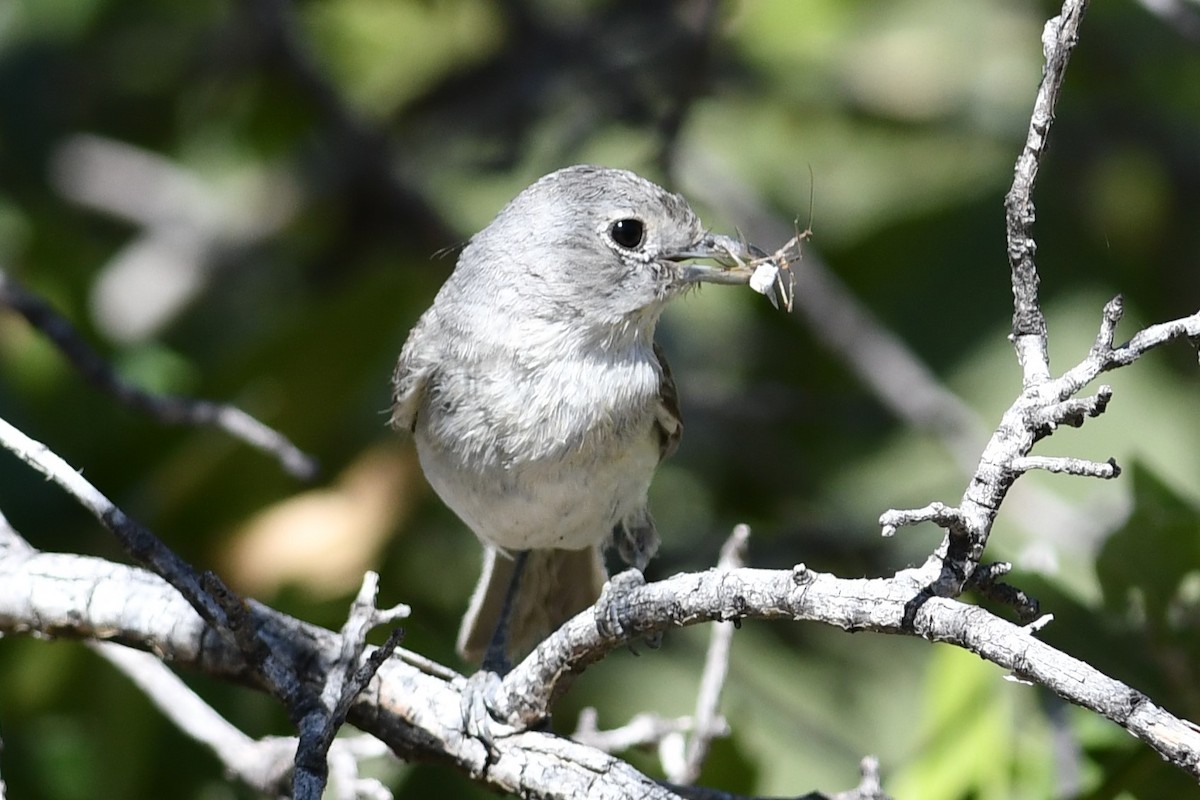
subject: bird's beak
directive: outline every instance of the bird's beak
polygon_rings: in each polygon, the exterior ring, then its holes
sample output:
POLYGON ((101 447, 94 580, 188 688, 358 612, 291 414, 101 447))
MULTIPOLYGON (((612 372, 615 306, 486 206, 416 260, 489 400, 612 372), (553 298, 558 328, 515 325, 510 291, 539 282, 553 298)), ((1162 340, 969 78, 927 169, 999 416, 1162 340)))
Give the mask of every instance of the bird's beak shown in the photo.
POLYGON ((705 234, 703 238, 687 249, 664 256, 668 260, 680 262, 696 259, 707 259, 717 262, 716 265, 689 263, 680 265, 680 279, 682 283, 748 284, 754 269, 750 262, 767 255, 760 249, 741 240, 718 234, 705 234))

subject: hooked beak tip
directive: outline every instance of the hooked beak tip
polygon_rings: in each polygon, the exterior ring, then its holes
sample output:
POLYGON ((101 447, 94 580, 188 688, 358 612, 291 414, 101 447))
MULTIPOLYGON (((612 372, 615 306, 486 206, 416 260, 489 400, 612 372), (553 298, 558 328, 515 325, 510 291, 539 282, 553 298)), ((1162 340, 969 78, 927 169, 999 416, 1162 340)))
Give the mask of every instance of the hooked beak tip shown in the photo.
POLYGON ((702 282, 728 284, 747 284, 753 271, 746 263, 765 255, 760 249, 738 239, 718 234, 706 234, 702 239, 686 250, 668 256, 669 260, 680 262, 692 259, 709 259, 716 262, 719 266, 689 263, 680 265, 681 280, 685 283, 697 283, 702 282))

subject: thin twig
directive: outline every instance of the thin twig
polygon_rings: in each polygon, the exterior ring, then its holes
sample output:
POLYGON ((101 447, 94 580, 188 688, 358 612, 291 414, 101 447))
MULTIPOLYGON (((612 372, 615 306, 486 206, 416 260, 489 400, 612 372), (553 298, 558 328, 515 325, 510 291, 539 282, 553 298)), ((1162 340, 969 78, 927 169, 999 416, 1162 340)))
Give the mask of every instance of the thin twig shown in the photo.
POLYGON ((1032 412, 1031 422, 1036 429, 1045 428, 1043 434, 1047 435, 1060 425, 1066 425, 1077 428, 1082 426, 1086 419, 1098 417, 1105 412, 1113 394, 1111 386, 1101 385, 1094 396, 1083 398, 1072 398, 1032 412))
MULTIPOLYGON (((282 659, 265 644, 245 602, 213 573, 199 574, 149 530, 127 515, 63 459, 4 420, 0 418, 0 444, 58 485, 90 511, 120 542, 126 551, 169 583, 214 630, 239 650, 268 690, 281 701, 298 727, 303 731, 303 722, 320 710, 320 703, 297 678, 292 666, 282 659)), ((326 766, 323 758, 319 764, 310 760, 296 761, 293 793, 297 800, 320 797, 325 781, 326 766)))
POLYGON ((302 782, 297 778, 294 795, 320 797, 328 776, 329 752, 338 731, 344 723, 352 704, 373 677, 383 662, 390 657, 403 638, 403 629, 394 629, 384 645, 375 649, 365 658, 366 636, 375 627, 410 615, 408 606, 398 605, 388 609, 378 609, 375 605, 379 580, 378 574, 368 571, 364 577, 362 585, 340 634, 340 647, 338 656, 327 672, 319 704, 310 708, 298 725, 299 737, 295 755, 295 765, 307 764, 309 768, 302 782))
POLYGON ((230 723, 197 695, 177 676, 157 658, 150 654, 109 642, 97 641, 88 643, 90 647, 133 681, 162 714, 186 735, 208 747, 230 773, 239 780, 261 792, 275 796, 287 788, 295 748, 295 739, 273 738, 256 741, 230 723))
POLYGON ((403 630, 398 628, 392 631, 383 646, 374 649, 364 658, 367 647, 366 636, 373 628, 410 616, 411 610, 408 605, 401 604, 385 609, 376 608, 375 601, 378 593, 379 575, 371 570, 364 575, 363 582, 340 633, 342 645, 337 668, 331 670, 322 693, 322 702, 330 712, 329 726, 329 741, 344 721, 350 705, 371 679, 382 661, 390 657, 403 638, 403 630))
POLYGON ((582 710, 571 738, 576 741, 607 753, 620 753, 635 748, 658 745, 667 737, 674 734, 681 734, 691 729, 694 724, 690 717, 665 718, 655 713, 641 713, 634 716, 625 724, 617 728, 601 730, 598 725, 598 713, 595 708, 588 707, 582 710))
POLYGON ((1025 144, 1016 164, 1013 183, 1005 199, 1006 227, 1014 304, 1012 340, 1024 373, 1024 385, 1031 386, 1049 379, 1048 337, 1045 320, 1038 299, 1039 278, 1035 260, 1036 245, 1032 232, 1036 214, 1032 196, 1041 159, 1046 148, 1058 98, 1071 52, 1077 41, 1079 24, 1088 4, 1087 0, 1066 0, 1059 15, 1046 23, 1042 39, 1046 63, 1043 78, 1036 97, 1025 144))
MULTIPOLYGON (((969 586, 985 597, 1014 609, 1019 620, 1028 624, 1039 617, 1041 607, 1037 600, 1022 590, 1001 581, 1002 577, 1011 571, 1012 565, 1006 561, 990 564, 981 564, 973 573, 969 586)), ((1041 626, 1035 628, 1030 625, 1026 627, 1033 631, 1039 630, 1041 626)))
POLYGON ((933 556, 942 562, 941 574, 929 590, 944 596, 956 596, 970 579, 982 556, 1000 507, 1020 472, 1011 466, 1014 459, 1028 456, 1034 444, 1048 432, 1045 427, 1030 426, 1029 418, 1057 402, 1068 400, 1085 384, 1072 385, 1064 378, 1050 380, 1046 324, 1038 299, 1038 274, 1034 256, 1036 249, 1032 228, 1035 216, 1032 194, 1040 161, 1045 151, 1056 103, 1087 0, 1066 0, 1059 16, 1048 21, 1041 36, 1047 62, 1031 116, 1026 143, 1015 164, 1013 185, 1005 199, 1006 228, 1014 305, 1012 339, 1023 374, 1024 392, 1005 414, 981 454, 978 467, 958 506, 963 522, 958 536, 953 529, 933 556))
POLYGON ((1043 470, 1055 473, 1112 480, 1121 474, 1120 468, 1112 458, 1104 463, 1069 457, 1025 456, 1012 459, 1009 467, 1015 472, 1025 472, 1031 470, 1043 470))
POLYGON ((32 439, 0 417, 0 445, 9 450, 30 466, 63 489, 79 502, 116 536, 128 553, 159 575, 177 590, 207 622, 219 631, 228 631, 228 620, 224 610, 204 587, 201 577, 194 570, 147 529, 127 516, 67 462, 43 444, 32 439))
POLYGON ((379 585, 379 574, 369 570, 365 575, 346 622, 341 629, 342 651, 339 660, 342 668, 333 670, 328 677, 322 692, 322 701, 326 708, 334 710, 345 707, 361 689, 362 680, 357 676, 363 666, 362 657, 367 646, 366 636, 374 628, 409 616, 412 610, 406 605, 401 604, 388 609, 378 609, 375 604, 379 585))
MULTIPOLYGON (((189 737, 209 748, 229 773, 248 786, 271 797, 286 793, 297 745, 296 737, 269 737, 258 740, 252 739, 221 716, 155 656, 110 642, 94 641, 88 645, 133 681, 168 720, 189 737)), ((391 800, 392 794, 376 780, 360 778, 360 761, 387 756, 386 746, 373 736, 363 736, 339 738, 333 742, 328 754, 331 775, 337 765, 337 778, 329 782, 345 797, 368 797, 391 800)))
POLYGON ((113 367, 92 348, 70 322, 39 296, 22 286, 4 270, 0 268, 0 305, 12 308, 52 342, 88 383, 125 405, 166 424, 207 425, 215 427, 276 458, 286 472, 302 480, 312 480, 320 469, 315 459, 298 448, 283 435, 232 405, 176 395, 156 395, 139 388, 118 376, 113 367))
MULTIPOLYGON (((602 731, 597 727, 597 715, 594 709, 586 709, 581 714, 572 738, 611 753, 620 752, 638 746, 656 745, 664 773, 672 784, 691 784, 697 780, 713 739, 729 733, 728 725, 719 712, 721 697, 728 673, 732 637, 739 620, 735 618, 717 622, 713 627, 701 677, 693 716, 670 719, 654 714, 639 714, 619 728, 602 731)), ((736 526, 722 548, 717 571, 731 570, 744 566, 750 531, 746 524, 736 526)))
MULTIPOLYGON (((683 770, 674 776, 668 772, 668 778, 674 782, 689 784, 697 781, 714 737, 728 735, 728 725, 719 713, 721 698, 729 670, 733 634, 740 620, 716 622, 712 630, 693 715, 694 724, 686 748, 683 770)), ((736 526, 722 548, 717 570, 724 571, 744 567, 750 534, 749 526, 741 524, 736 526)))
POLYGON ((911 526, 927 521, 932 522, 944 528, 953 535, 965 535, 965 522, 962 511, 958 508, 948 506, 940 502, 934 502, 924 507, 917 509, 890 509, 880 516, 879 523, 883 537, 893 537, 900 527, 911 526))

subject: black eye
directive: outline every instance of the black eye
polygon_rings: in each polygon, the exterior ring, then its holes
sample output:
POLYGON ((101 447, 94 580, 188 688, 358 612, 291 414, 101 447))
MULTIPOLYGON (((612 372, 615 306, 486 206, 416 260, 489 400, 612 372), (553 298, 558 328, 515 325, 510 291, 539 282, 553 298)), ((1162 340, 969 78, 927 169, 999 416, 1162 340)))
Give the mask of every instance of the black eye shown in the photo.
POLYGON ((640 220, 632 218, 625 218, 612 223, 609 233, 613 241, 620 246, 627 249, 633 249, 639 246, 644 240, 644 223, 640 220))

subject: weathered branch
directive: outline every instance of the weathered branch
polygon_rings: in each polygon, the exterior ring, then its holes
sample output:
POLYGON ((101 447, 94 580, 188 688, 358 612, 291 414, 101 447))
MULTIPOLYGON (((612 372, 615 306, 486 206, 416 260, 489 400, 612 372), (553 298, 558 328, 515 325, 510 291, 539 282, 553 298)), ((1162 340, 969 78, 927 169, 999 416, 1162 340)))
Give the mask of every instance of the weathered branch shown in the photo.
POLYGON ((243 783, 263 793, 277 795, 287 789, 296 745, 295 739, 271 738, 255 740, 245 734, 218 713, 195 693, 161 661, 152 655, 111 642, 92 641, 91 648, 127 676, 175 726, 193 739, 205 745, 221 762, 225 769, 243 783))
MULTIPOLYGON (((404 759, 446 763, 496 789, 535 797, 672 798, 677 796, 616 757, 547 733, 529 731, 496 737, 490 754, 483 743, 467 736, 459 713, 464 677, 449 680, 411 665, 401 653, 383 662, 365 690, 350 705, 348 719, 359 728, 376 736, 404 759)), ((221 678, 264 688, 260 676, 242 652, 223 637, 218 636, 164 580, 144 570, 89 557, 38 552, 28 547, 0 551, 0 632, 106 639, 153 651, 166 660, 221 678)), ((337 663, 343 645, 338 634, 296 620, 256 604, 250 610, 265 642, 310 686, 319 686, 337 663)))
POLYGON ((264 639, 244 601, 212 573, 199 574, 149 530, 131 518, 61 458, 44 445, 30 438, 4 420, 0 418, 0 444, 66 491, 113 533, 127 552, 167 582, 214 631, 242 653, 264 687, 282 702, 298 729, 302 745, 297 751, 293 781, 293 795, 298 800, 320 798, 327 776, 326 759, 311 757, 317 747, 307 743, 324 741, 332 709, 326 709, 308 685, 301 681, 292 665, 280 658, 264 639))
MULTIPOLYGON (((525 729, 546 716, 565 678, 633 638, 697 622, 768 618, 820 621, 848 629, 910 634, 954 643, 1121 724, 1173 763, 1200 777, 1200 736, 1189 723, 1169 715, 1130 688, 1032 638, 1035 628, 1019 628, 980 609, 928 592, 944 578, 945 562, 934 558, 921 567, 886 579, 842 580, 798 566, 789 572, 738 569, 680 576, 635 590, 623 604, 621 634, 597 628, 595 614, 585 611, 551 636, 505 678, 496 706, 510 725, 496 725, 487 740, 470 736, 461 723, 459 694, 466 680, 445 681, 446 670, 407 668, 438 683, 446 696, 432 707, 412 699, 441 697, 408 684, 399 695, 391 694, 384 667, 352 705, 348 716, 363 728, 358 715, 379 715, 372 699, 401 697, 407 717, 379 717, 388 723, 380 734, 401 757, 450 758, 474 776, 505 790, 516 790, 510 772, 495 770, 512 758, 528 779, 529 759, 548 754, 554 759, 593 759, 597 751, 537 740, 531 753, 507 748, 539 735, 525 729)), ((889 512, 883 520, 886 527, 927 519, 964 531, 956 539, 987 533, 1007 489, 1037 439, 1045 435, 1043 410, 1070 400, 1070 395, 1105 370, 1131 362, 1152 347, 1176 338, 1200 336, 1200 312, 1190 317, 1147 329, 1120 348, 1094 347, 1086 359, 1063 376, 1025 389, 1002 419, 959 509, 937 504, 911 512, 889 512), (975 527, 982 513, 986 527, 975 527)), ((87 600, 105 594, 92 588, 77 596, 60 618, 19 604, 40 594, 5 572, 36 558, 72 558, 25 554, 28 559, 9 555, 0 562, 0 585, 18 593, 0 606, 0 629, 22 630, 34 624, 46 632, 93 635, 126 629, 127 623, 97 618, 87 600)), ((313 680, 311 669, 333 669, 342 650, 341 639, 320 654, 290 652, 284 641, 295 635, 294 648, 321 638, 310 629, 257 607, 250 607, 261 644, 287 667, 305 670, 305 682, 313 680)), ((0 439, 107 518, 107 500, 43 447, 1 426, 0 439)), ((218 673, 263 685, 260 666, 229 642, 210 638, 210 645, 235 650, 220 657, 218 673)), ((605 762, 619 792, 644 779, 616 760, 605 762)), ((174 659, 180 646, 164 644, 154 636, 113 634, 131 643, 153 642, 154 649, 174 659)), ((124 603, 119 609, 162 605, 124 603)), ((42 567, 34 572, 41 577, 55 572, 42 567)), ((645 796, 666 796, 660 786, 645 796)), ((140 580, 125 576, 136 589, 140 580)))
POLYGON ((1024 372, 1024 384, 1029 387, 1049 378, 1048 338, 1045 320, 1038 299, 1039 278, 1035 260, 1036 244, 1031 231, 1036 217, 1032 195, 1041 159, 1047 146, 1049 133, 1069 58, 1078 38, 1078 29, 1087 6, 1087 0, 1067 0, 1058 16, 1047 22, 1042 37, 1046 65, 1035 101, 1025 145, 1016 163, 1013 183, 1005 199, 1006 225, 1014 304, 1012 340, 1024 372))
MULTIPOLYGON (((713 739, 729 735, 728 723, 719 713, 721 696, 728 673, 733 633, 737 625, 733 622, 718 622, 713 625, 693 715, 689 717, 666 718, 654 713, 638 713, 626 724, 611 730, 598 730, 596 710, 588 708, 581 715, 571 738, 610 753, 619 753, 637 747, 656 746, 663 771, 670 783, 676 785, 690 785, 697 780, 713 739)), ((744 566, 750 531, 747 525, 737 525, 723 546, 717 569, 728 570, 744 566)))
POLYGON ((43 444, 32 439, 3 419, 0 419, 0 444, 34 469, 56 484, 82 505, 114 534, 129 554, 150 568, 178 591, 201 617, 218 631, 228 631, 230 624, 226 611, 212 595, 192 568, 148 530, 128 517, 69 464, 43 444))
POLYGON ((1084 477, 1091 477, 1103 479, 1113 479, 1121 474, 1120 468, 1112 458, 1103 463, 1068 457, 1024 456, 1012 459, 1010 466, 1014 472, 1023 473, 1032 470, 1044 470, 1049 472, 1084 477))
MULTIPOLYGON (((1120 471, 1115 462, 1098 463, 1069 458, 1052 458, 1030 455, 1034 445, 1061 424, 1080 425, 1086 417, 1097 416, 1105 410, 1112 395, 1110 387, 1102 386, 1095 397, 1077 401, 1072 396, 1104 372, 1131 363, 1153 347, 1176 339, 1200 336, 1200 311, 1189 316, 1147 328, 1117 349, 1095 345, 1080 363, 1057 378, 1048 378, 1026 387, 1004 414, 997 429, 985 447, 976 470, 958 506, 935 503, 920 509, 886 511, 879 519, 884 535, 892 535, 899 526, 933 520, 949 532, 937 554, 942 560, 943 570, 931 587, 938 594, 951 597, 961 592, 978 564, 1000 507, 1015 480, 1028 469, 1043 469, 1088 477, 1115 478, 1120 471)), ((1113 324, 1111 303, 1106 309, 1098 342, 1111 334, 1106 330, 1113 324)))
MULTIPOLYGON (((856 630, 913 635, 958 646, 1117 723, 1194 777, 1200 778, 1200 729, 1158 707, 1138 692, 1035 638, 1052 617, 1036 617, 1036 603, 1000 581, 1008 566, 979 564, 996 516, 1016 478, 1031 468, 1105 479, 1120 474, 1115 463, 1030 454, 1036 443, 1063 425, 1077 426, 1103 413, 1113 394, 1103 385, 1091 399, 1075 396, 1103 372, 1130 364, 1151 348, 1177 338, 1200 339, 1200 313, 1142 330, 1121 346, 1113 345, 1123 308, 1119 297, 1106 305, 1094 345, 1082 362, 1055 379, 1049 369, 1046 323, 1039 304, 1032 194, 1064 72, 1086 2, 1069 1, 1045 30, 1046 70, 1005 207, 1014 302, 1012 341, 1023 369, 1024 389, 999 422, 957 507, 934 502, 920 509, 887 511, 879 522, 888 536, 902 526, 932 520, 949 535, 925 565, 886 578, 846 580, 798 566, 789 571, 747 569, 729 564, 708 572, 682 575, 632 590, 621 602, 621 626, 602 628, 590 610, 565 624, 504 679, 497 701, 503 720, 481 737, 467 728, 460 712, 466 679, 422 657, 396 650, 397 636, 381 649, 365 648, 365 631, 389 615, 374 608, 372 580, 340 636, 254 604, 245 604, 212 577, 199 577, 52 453, 0 420, 0 440, 83 502, 160 576, 91 558, 40 553, 12 536, 0 516, 0 633, 26 632, 104 639, 154 651, 169 660, 270 691, 283 699, 302 734, 296 750, 297 797, 314 796, 323 784, 327 749, 343 718, 376 735, 401 757, 447 763, 493 788, 535 797, 731 797, 716 791, 661 785, 598 749, 529 728, 547 716, 567 677, 635 638, 705 621, 716 621, 710 668, 690 727, 679 721, 644 732, 627 725, 627 740, 681 741, 684 729, 694 734, 671 777, 693 778, 716 725, 731 623, 747 619, 808 620, 856 630), (1017 607, 1028 624, 1020 627, 955 598, 967 586, 1017 607)), ((870 380, 888 386, 894 406, 959 446, 974 428, 974 417, 951 395, 930 390, 914 401, 909 386, 940 388, 921 369, 900 370, 912 383, 884 381, 880 365, 893 343, 886 335, 870 348, 849 345, 844 330, 830 335, 870 380)), ((864 764, 862 786, 844 797, 881 797, 876 766, 864 764)), ((285 36, 282 45, 303 74, 308 68, 285 36)), ((284 6, 266 0, 258 5, 273 15, 284 6)), ((277 763, 260 785, 277 784, 277 763)), ((326 110, 335 120, 342 111, 333 105, 326 110)))
POLYGON ((244 411, 231 405, 203 399, 171 395, 155 395, 126 382, 85 340, 71 323, 42 298, 22 286, 4 270, 0 268, 0 306, 7 306, 25 318, 28 323, 48 338, 88 382, 121 403, 164 423, 213 426, 277 459, 286 472, 303 480, 311 480, 319 470, 316 460, 298 448, 282 434, 259 421, 244 411))
MULTIPOLYGON (((301 726, 295 760, 313 765, 307 771, 308 775, 324 775, 335 736, 344 723, 352 703, 366 687, 383 662, 392 655, 403 636, 403 629, 394 629, 384 645, 367 654, 366 635, 374 628, 408 616, 411 610, 403 604, 386 610, 375 607, 379 578, 377 573, 367 572, 350 614, 340 633, 340 648, 335 661, 327 674, 321 694, 321 710, 313 714, 308 725, 301 726)), ((323 781, 307 790, 310 796, 319 797, 325 785, 323 781)))
MULTIPOLYGON (((719 714, 721 697, 728 674, 735 621, 714 623, 701 677, 693 719, 692 735, 683 749, 684 760, 678 769, 667 771, 668 778, 675 783, 691 784, 698 780, 712 741, 716 736, 728 734, 728 726, 719 714)), ((745 567, 750 529, 745 525, 738 525, 722 548, 717 567, 719 572, 745 567)))
MULTIPOLYGON (((538 720, 546 714, 546 686, 639 635, 716 619, 784 619, 818 621, 845 629, 916 635, 958 646, 1121 725, 1177 766, 1200 779, 1200 729, 1166 712, 1136 691, 1035 638, 1033 629, 1016 626, 978 607, 924 593, 930 567, 905 571, 886 579, 841 579, 798 566, 792 570, 740 569, 678 575, 634 590, 629 600, 627 639, 607 637, 596 626, 594 614, 586 610, 549 638, 503 681, 505 705, 517 727, 495 726, 490 751, 483 742, 468 735, 459 710, 465 678, 446 679, 409 664, 403 652, 386 661, 349 708, 349 721, 384 740, 401 758, 447 762, 495 789, 545 797, 578 797, 589 785, 600 796, 674 796, 623 762, 591 748, 536 731, 521 730, 521 720, 538 720)), ((223 678, 262 686, 244 655, 224 638, 214 636, 190 606, 159 578, 142 570, 87 557, 29 551, 0 559, 0 631, 109 639, 160 653, 163 658, 223 678)), ((267 644, 308 683, 322 682, 342 651, 338 635, 253 604, 251 611, 267 644)))

